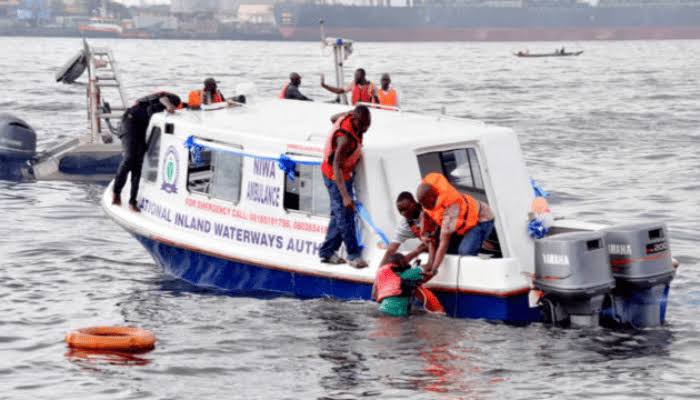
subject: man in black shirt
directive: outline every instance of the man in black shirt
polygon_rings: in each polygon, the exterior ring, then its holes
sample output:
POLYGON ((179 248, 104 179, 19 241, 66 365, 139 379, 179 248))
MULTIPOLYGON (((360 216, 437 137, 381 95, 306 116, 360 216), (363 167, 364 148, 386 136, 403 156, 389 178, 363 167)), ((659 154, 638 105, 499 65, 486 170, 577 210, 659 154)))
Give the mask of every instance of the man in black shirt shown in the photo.
POLYGON ((122 142, 123 157, 116 174, 113 187, 113 196, 112 205, 121 206, 121 192, 126 182, 127 176, 131 171, 131 191, 129 201, 129 208, 136 213, 140 211, 137 204, 137 197, 143 161, 146 150, 146 132, 150 119, 153 114, 167 110, 168 113, 172 113, 182 105, 180 98, 172 93, 160 92, 138 99, 133 106, 127 109, 122 118, 120 129, 120 138, 122 142))
POLYGON ((301 77, 298 73, 294 72, 290 74, 290 82, 285 86, 283 96, 284 99, 290 99, 306 101, 313 101, 304 95, 299 91, 299 87, 301 84, 301 77))

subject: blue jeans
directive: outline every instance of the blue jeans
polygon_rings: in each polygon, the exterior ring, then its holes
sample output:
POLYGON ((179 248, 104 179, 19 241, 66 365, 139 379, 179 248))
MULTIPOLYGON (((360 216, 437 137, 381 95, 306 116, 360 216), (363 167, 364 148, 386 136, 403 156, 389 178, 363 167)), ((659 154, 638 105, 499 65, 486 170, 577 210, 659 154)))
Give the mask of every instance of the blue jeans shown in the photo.
POLYGON ((466 255, 477 256, 484 241, 488 238, 492 231, 494 226, 494 220, 479 223, 465 234, 459 245, 458 250, 458 255, 466 255))
MULTIPOLYGON (((344 207, 341 194, 335 182, 324 176, 324 183, 329 192, 331 213, 331 217, 325 240, 321 247, 319 254, 322 259, 329 258, 340 248, 342 243, 345 243, 348 259, 352 260, 361 256, 361 249, 357 240, 355 218, 355 213, 352 209, 344 207)), ((347 193, 353 198, 353 178, 345 182, 347 193)))

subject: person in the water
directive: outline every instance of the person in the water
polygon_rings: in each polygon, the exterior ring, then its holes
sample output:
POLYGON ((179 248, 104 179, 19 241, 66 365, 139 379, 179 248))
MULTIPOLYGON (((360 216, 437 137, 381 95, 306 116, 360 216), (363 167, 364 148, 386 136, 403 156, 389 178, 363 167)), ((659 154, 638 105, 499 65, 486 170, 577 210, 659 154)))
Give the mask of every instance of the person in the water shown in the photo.
POLYGON ((379 304, 379 310, 384 314, 389 316, 398 317, 409 316, 411 307, 411 301, 415 294, 417 287, 423 282, 423 270, 419 267, 411 267, 406 258, 402 253, 394 253, 389 258, 389 262, 383 265, 378 269, 373 289, 373 296, 379 304))

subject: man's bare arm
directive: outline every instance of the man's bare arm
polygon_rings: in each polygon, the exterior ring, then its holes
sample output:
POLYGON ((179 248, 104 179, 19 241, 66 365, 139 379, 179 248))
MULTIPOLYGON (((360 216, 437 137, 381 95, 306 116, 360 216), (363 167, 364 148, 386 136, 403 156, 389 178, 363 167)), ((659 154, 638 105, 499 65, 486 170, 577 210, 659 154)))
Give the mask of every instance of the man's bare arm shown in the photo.
POLYGON ((388 246, 386 250, 380 265, 385 265, 388 261, 389 257, 397 252, 400 247, 400 243, 396 242, 391 242, 388 246))
POLYGON ((325 89, 333 93, 338 94, 343 94, 347 92, 347 89, 343 88, 340 88, 328 85, 325 82, 325 76, 321 74, 321 86, 325 89))
POLYGON ((171 103, 169 98, 167 96, 163 96, 159 98, 159 102, 165 107, 168 113, 173 113, 176 109, 176 107, 171 103))
POLYGON ((457 219, 459 212, 459 204, 453 204, 447 208, 443 214, 443 218, 440 235, 440 242, 430 267, 431 274, 436 274, 443 261, 448 249, 451 237, 456 227, 457 219))

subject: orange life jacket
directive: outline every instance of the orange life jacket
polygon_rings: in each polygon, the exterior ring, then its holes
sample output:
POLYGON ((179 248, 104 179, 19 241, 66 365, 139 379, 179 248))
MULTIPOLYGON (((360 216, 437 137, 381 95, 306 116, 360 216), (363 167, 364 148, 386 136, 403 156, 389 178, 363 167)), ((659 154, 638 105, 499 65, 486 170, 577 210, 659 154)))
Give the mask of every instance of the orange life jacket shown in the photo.
POLYGON ((396 107, 398 106, 398 98, 397 93, 394 88, 389 88, 389 90, 385 91, 381 88, 377 90, 377 95, 379 99, 379 104, 383 106, 396 107))
POLYGON ((284 85, 281 90, 278 97, 280 99, 285 99, 286 97, 286 92, 289 85, 289 83, 288 83, 284 85))
POLYGON ((445 210, 454 204, 459 204, 459 212, 457 220, 455 233, 462 235, 478 224, 479 214, 479 202, 471 196, 461 193, 453 186, 449 182, 445 176, 439 173, 430 173, 423 179, 422 183, 430 185, 437 191, 438 197, 435 205, 433 209, 428 209, 424 207, 424 211, 434 221, 439 225, 442 225, 443 217, 445 210))
POLYGON ((417 287, 416 294, 416 299, 423 303, 425 310, 436 313, 445 313, 445 309, 435 294, 430 290, 421 285, 417 287))
POLYGON ((371 103, 375 102, 374 96, 372 95, 375 90, 374 84, 369 81, 363 85, 355 84, 353 85, 352 98, 352 104, 354 105, 358 103, 358 102, 371 103))
POLYGON ((396 266, 395 264, 385 264, 378 269, 375 280, 376 296, 376 301, 381 302, 384 298, 399 296, 402 294, 401 281, 400 277, 392 268, 396 266))
POLYGON ((344 159, 340 166, 343 176, 344 181, 348 181, 352 176, 354 170, 361 157, 362 145, 362 138, 356 134, 352 122, 352 115, 348 115, 337 119, 327 139, 324 149, 324 157, 321 169, 324 176, 331 180, 335 179, 333 171, 333 160, 336 150, 336 138, 345 136, 355 142, 355 148, 352 154, 344 159))
MULTIPOLYGON (((204 94, 204 90, 194 90, 190 92, 188 98, 188 105, 191 107, 199 107, 203 104, 204 94)), ((217 90, 212 97, 212 103, 216 103, 223 102, 223 97, 218 90, 217 90)))

